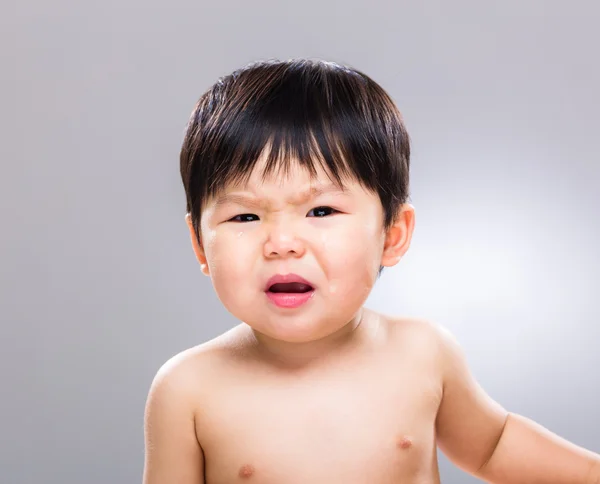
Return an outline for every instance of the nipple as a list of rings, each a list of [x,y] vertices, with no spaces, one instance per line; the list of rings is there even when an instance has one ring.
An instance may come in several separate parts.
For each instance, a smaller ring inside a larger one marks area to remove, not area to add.
[[[239,477],[243,478],[247,478],[251,477],[254,473],[254,469],[252,465],[246,464],[240,468],[239,475]]]
[[[398,441],[398,447],[400,447],[402,449],[408,449],[412,447],[412,440],[408,437],[404,437]]]

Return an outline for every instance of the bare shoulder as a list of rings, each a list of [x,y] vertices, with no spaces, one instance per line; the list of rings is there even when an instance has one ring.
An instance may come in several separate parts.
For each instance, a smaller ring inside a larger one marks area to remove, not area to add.
[[[453,368],[458,369],[464,358],[463,352],[457,340],[450,330],[438,322],[425,318],[392,316],[381,314],[383,325],[387,330],[387,340],[393,351],[410,364],[414,369],[421,369],[422,375],[426,377],[442,391],[448,378],[448,374]]]
[[[221,336],[206,343],[185,350],[168,359],[157,371],[150,386],[144,412],[145,457],[143,484],[155,484],[167,482],[176,482],[182,484],[196,484],[204,482],[204,459],[202,446],[196,433],[198,412],[203,409],[218,376],[214,370],[219,367],[218,360],[219,356],[227,346],[226,337]]]
[[[171,357],[158,368],[153,380],[150,392],[156,391],[160,388],[168,387],[176,395],[189,398],[192,405],[211,385],[211,380],[218,380],[217,370],[225,355],[231,354],[235,349],[235,336],[237,328],[233,329],[209,341],[184,350]]]
[[[388,327],[389,340],[393,345],[401,347],[406,350],[410,349],[412,353],[417,353],[426,355],[437,360],[441,357],[449,345],[454,344],[455,340],[450,331],[439,323],[425,318],[392,316],[384,314],[378,314],[387,329]]]
[[[435,420],[436,441],[437,445],[450,461],[467,472],[476,475],[490,456],[498,442],[507,420],[508,412],[497,402],[489,396],[475,378],[469,366],[466,354],[455,335],[448,329],[440,324],[427,319],[392,319],[391,326],[400,338],[390,338],[404,344],[414,361],[427,362],[428,371],[425,375],[435,375],[439,390],[439,404]]]
[[[434,360],[441,376],[446,380],[454,378],[462,378],[471,377],[465,352],[456,336],[446,327],[438,322],[423,318],[391,318],[391,327],[396,328],[395,333],[400,336],[398,345],[405,342],[418,352],[424,352]]]
[[[444,357],[447,335],[447,331],[438,323],[425,318],[381,314],[377,314],[381,328],[378,332],[382,337],[388,350],[382,353],[385,357],[385,365],[395,373],[397,379],[403,378],[404,385],[410,383],[411,388],[419,388],[420,392],[430,395],[432,403],[437,407],[441,403],[444,383]]]

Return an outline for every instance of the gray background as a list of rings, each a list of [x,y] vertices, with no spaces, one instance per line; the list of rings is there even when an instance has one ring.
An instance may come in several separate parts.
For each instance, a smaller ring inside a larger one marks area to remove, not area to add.
[[[597,1],[526,1],[482,2],[477,0],[393,2],[306,1],[298,3],[267,1],[210,2],[128,0],[93,2],[31,0],[2,5],[0,50],[2,57],[1,163],[0,362],[1,394],[0,483],[140,483],[143,464],[143,408],[151,380],[158,367],[173,354],[221,333],[235,324],[195,262],[184,222],[184,195],[178,172],[178,154],[186,120],[198,96],[220,76],[250,61],[267,58],[314,57],[351,64],[369,74],[389,91],[404,114],[413,142],[412,199],[418,215],[412,248],[400,264],[382,275],[367,305],[386,312],[430,318],[448,327],[462,343],[473,371],[486,390],[506,408],[529,417],[575,443],[600,453],[599,255],[600,233],[599,8]],[[443,483],[478,483],[439,455]]]

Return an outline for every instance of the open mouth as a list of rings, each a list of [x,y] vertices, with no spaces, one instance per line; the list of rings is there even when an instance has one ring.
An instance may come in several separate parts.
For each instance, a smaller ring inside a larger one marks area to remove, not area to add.
[[[305,293],[313,290],[313,287],[307,284],[302,283],[298,282],[291,282],[287,283],[275,283],[269,287],[268,292],[277,293],[290,293],[288,294],[297,293]]]
[[[291,309],[298,308],[312,299],[315,293],[315,289],[311,285],[301,282],[279,282],[269,286],[266,292],[266,295],[269,300],[279,308]]]
[[[286,274],[277,274],[271,277],[267,282],[265,286],[265,293],[269,301],[279,308],[285,308],[289,309],[298,308],[311,300],[315,294],[315,288],[311,282],[296,274],[290,273]]]

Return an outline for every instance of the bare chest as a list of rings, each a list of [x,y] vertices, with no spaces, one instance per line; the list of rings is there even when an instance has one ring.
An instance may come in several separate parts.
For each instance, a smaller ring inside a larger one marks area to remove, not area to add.
[[[418,373],[379,374],[376,378],[365,379],[350,375],[331,382],[323,381],[311,385],[293,384],[283,381],[254,381],[228,388],[207,409],[198,431],[205,455],[205,474],[207,484],[243,483],[268,484],[322,483],[333,484],[439,483],[435,436],[435,418],[439,401],[438,389],[431,380]]]

